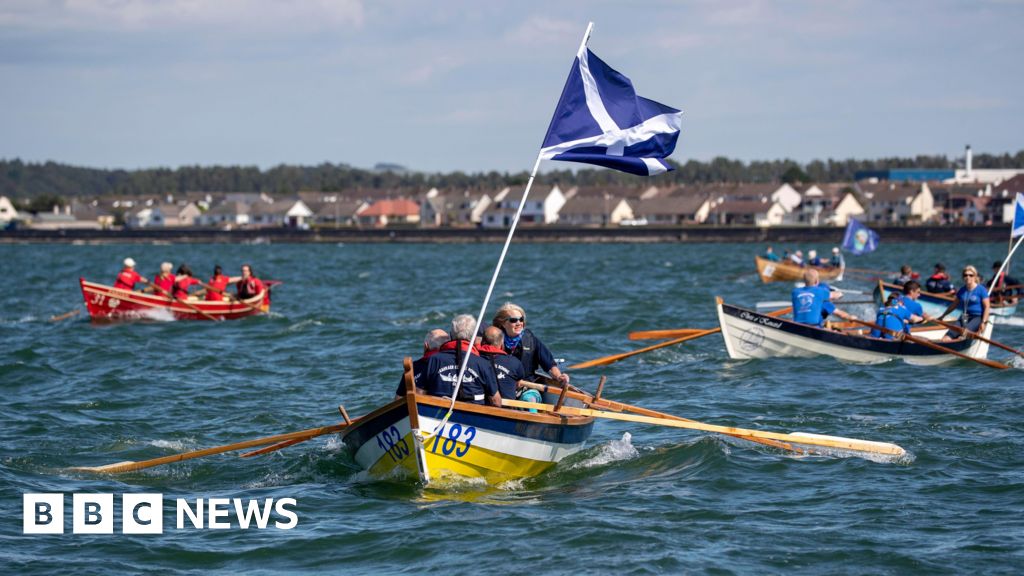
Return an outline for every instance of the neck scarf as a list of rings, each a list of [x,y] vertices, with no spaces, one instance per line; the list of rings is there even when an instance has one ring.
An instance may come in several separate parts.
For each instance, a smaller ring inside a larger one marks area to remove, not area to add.
[[[511,337],[507,335],[504,336],[504,341],[505,349],[511,352],[517,348],[521,344],[522,335],[520,334],[519,336]]]

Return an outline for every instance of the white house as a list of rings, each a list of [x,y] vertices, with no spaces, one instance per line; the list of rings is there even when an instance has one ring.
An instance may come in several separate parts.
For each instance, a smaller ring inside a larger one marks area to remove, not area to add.
[[[280,200],[274,203],[258,202],[251,204],[249,212],[249,224],[257,226],[276,227],[308,228],[309,222],[315,213],[300,199],[294,200]]]
[[[156,205],[154,206],[147,206],[137,210],[131,211],[126,218],[126,225],[132,228],[159,227],[163,227],[165,218],[160,206]]]
[[[850,218],[854,218],[861,219],[865,213],[865,209],[853,191],[847,191],[841,198],[833,209],[832,222],[837,226],[845,227]]]

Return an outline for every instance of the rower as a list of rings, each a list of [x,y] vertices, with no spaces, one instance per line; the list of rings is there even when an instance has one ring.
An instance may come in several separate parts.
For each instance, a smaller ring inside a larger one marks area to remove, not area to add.
[[[830,301],[830,296],[827,288],[820,286],[818,269],[810,268],[803,272],[804,286],[794,288],[791,294],[793,313],[793,320],[798,323],[819,327],[823,327],[828,315],[834,314],[844,319],[852,319],[854,316],[838,309]]]
[[[955,309],[959,308],[961,312],[958,322],[963,330],[977,332],[988,322],[990,311],[990,299],[988,291],[984,285],[979,283],[979,276],[975,266],[968,265],[963,269],[962,276],[965,284],[956,293],[953,301],[938,319],[941,320]],[[946,342],[964,338],[967,333],[962,331],[958,334],[955,330],[950,329],[943,337],[941,341]]]
[[[894,278],[893,283],[902,286],[908,282],[915,279],[918,275],[914,273],[911,266],[907,264],[901,266],[899,275]]]
[[[183,263],[179,266],[173,289],[173,298],[179,300],[184,300],[190,298],[189,289],[192,286],[201,284],[201,281],[193,277],[191,269],[188,265]]]
[[[427,394],[421,385],[423,382],[423,375],[427,366],[429,358],[436,354],[445,343],[449,341],[449,334],[445,331],[441,329],[435,329],[428,332],[424,338],[423,347],[423,355],[412,363],[413,378],[417,394]],[[404,397],[406,392],[404,374],[395,393],[395,399]]]
[[[832,268],[838,268],[842,269],[845,268],[845,262],[839,247],[832,247],[832,255],[830,259],[829,264]]]
[[[954,289],[946,270],[945,266],[941,263],[936,263],[934,267],[934,272],[927,280],[925,286],[927,291],[931,293],[944,294],[954,293]]]
[[[921,293],[921,285],[915,280],[909,280],[903,284],[903,292],[899,296],[900,305],[906,309],[911,315],[904,327],[905,332],[910,333],[911,331],[910,325],[927,321],[933,318],[929,315],[924,313],[922,305],[917,301]]]
[[[169,297],[174,285],[175,279],[173,272],[173,264],[170,262],[162,262],[160,272],[153,280],[150,287],[147,287],[144,291]]]
[[[238,298],[242,300],[254,297],[262,292],[267,292],[263,282],[255,276],[251,265],[244,263],[241,267],[241,276],[231,277],[228,282],[235,283]],[[264,304],[269,305],[269,293],[265,293],[264,300]]]
[[[887,330],[872,329],[869,335],[875,338],[881,338],[887,340],[893,340],[895,335],[904,333],[906,322],[910,320],[911,316],[910,312],[900,304],[900,297],[898,293],[890,293],[884,305],[878,309],[875,320],[875,324]]]
[[[526,379],[525,369],[521,361],[516,357],[506,352],[503,347],[504,339],[504,333],[502,329],[491,325],[484,330],[482,341],[478,348],[481,356],[490,361],[495,372],[500,395],[504,399],[517,399],[518,381]]]
[[[780,259],[778,255],[774,253],[772,246],[767,246],[763,255],[762,254],[762,258],[775,262],[778,262]]]
[[[811,266],[822,266],[823,264],[822,260],[817,256],[816,250],[811,249],[808,253],[808,264]]]
[[[997,261],[993,263],[992,270],[993,277],[988,287],[992,299],[994,303],[1002,303],[1013,304],[1017,302],[1017,295],[1024,294],[1024,289],[1019,280],[1009,276],[1006,271],[999,275],[999,271],[1002,266],[1002,262]]]
[[[481,358],[477,349],[471,345],[474,339],[475,318],[466,314],[455,316],[452,322],[451,341],[445,343],[437,353],[429,358],[423,378],[423,387],[430,396],[452,397],[464,357],[469,354],[467,366],[459,391],[457,400],[477,404],[487,403],[501,407],[501,398],[498,389],[496,376],[490,362]]]
[[[205,300],[210,301],[223,301],[229,299],[225,291],[230,281],[229,277],[223,274],[221,266],[215,264],[213,275],[208,282],[205,292]]]
[[[136,262],[130,257],[126,257],[123,262],[124,267],[117,277],[114,284],[114,288],[124,289],[129,291],[134,290],[134,285],[139,282],[149,283],[148,279],[144,278],[135,271]]]

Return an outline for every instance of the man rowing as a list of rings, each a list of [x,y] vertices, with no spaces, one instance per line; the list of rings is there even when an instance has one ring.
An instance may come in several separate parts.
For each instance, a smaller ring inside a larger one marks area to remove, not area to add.
[[[213,275],[209,280],[206,286],[205,295],[205,300],[210,301],[223,301],[228,299],[225,291],[231,279],[223,273],[221,266],[215,264]]]
[[[506,352],[503,347],[504,339],[504,333],[502,329],[491,325],[484,330],[481,344],[478,348],[481,356],[490,361],[495,372],[500,395],[504,399],[516,399],[518,382],[526,378],[525,368],[518,358]]]
[[[873,328],[869,334],[871,337],[892,340],[898,335],[903,334],[908,322],[910,322],[912,316],[908,309],[902,306],[899,294],[894,292],[890,293],[884,305],[878,309],[875,320],[875,324],[880,328]]]
[[[174,285],[175,279],[173,272],[173,264],[170,262],[162,262],[159,275],[155,276],[150,286],[145,289],[144,291],[169,297]]]
[[[248,264],[241,265],[241,276],[237,277],[231,277],[228,281],[236,284],[237,298],[244,300],[255,296],[266,290],[264,283],[258,278],[254,274],[252,267]],[[269,304],[269,295],[265,295],[264,300],[264,304]]]
[[[471,345],[474,340],[475,317],[463,313],[452,320],[451,341],[444,344],[437,353],[429,358],[423,379],[423,387],[428,395],[452,398],[463,360],[468,355],[467,367],[458,394],[457,400],[477,404],[487,403],[500,407],[501,399],[494,370],[490,363],[481,357],[477,349]]]
[[[904,329],[908,334],[912,331],[910,325],[923,322],[932,318],[924,312],[921,304],[917,301],[921,293],[921,288],[920,283],[915,280],[909,280],[903,284],[903,290],[902,294],[895,293],[899,300],[899,304],[910,313],[910,318],[905,322]]]
[[[830,295],[828,289],[820,285],[818,269],[810,268],[803,272],[804,286],[794,288],[791,294],[793,313],[793,320],[798,323],[819,327],[824,327],[826,318],[832,314],[848,320],[856,317],[838,309],[830,301]]]
[[[1007,303],[1012,304],[1017,302],[1017,295],[1024,294],[1024,287],[1022,287],[1020,281],[1015,278],[1009,276],[1007,272],[998,273],[1002,266],[1002,262],[997,261],[993,263],[992,270],[993,277],[988,287],[992,300],[998,303]]]
[[[423,384],[423,378],[429,359],[436,354],[445,343],[449,341],[449,334],[445,331],[441,329],[433,329],[426,334],[423,344],[423,355],[412,363],[413,378],[417,394],[426,394]],[[404,374],[395,393],[395,398],[405,397],[406,392]]]
[[[114,288],[124,289],[129,291],[134,290],[134,285],[139,282],[148,284],[149,280],[143,277],[135,270],[136,263],[132,257],[126,257],[123,262],[123,268],[117,277],[114,284]]]

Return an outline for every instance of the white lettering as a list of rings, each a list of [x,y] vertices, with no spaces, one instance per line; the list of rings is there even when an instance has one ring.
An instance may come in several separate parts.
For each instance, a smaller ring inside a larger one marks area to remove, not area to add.
[[[163,494],[122,494],[122,533],[127,534],[163,534]],[[201,512],[199,516],[201,521]]]
[[[269,520],[273,502],[273,498],[264,500],[264,506],[261,514],[259,500],[249,500],[246,510],[243,512],[242,500],[238,498],[233,499],[236,514],[239,524],[242,529],[248,529],[250,523],[255,516],[257,528],[265,529]]]
[[[297,506],[296,500],[292,498],[281,498],[276,503],[275,509],[278,515],[289,518],[289,522],[282,523],[281,521],[275,521],[275,525],[277,528],[286,530],[294,528],[297,526],[298,520],[297,514],[293,511],[286,508],[286,504],[293,507]]]
[[[231,503],[229,499],[225,498],[212,498],[208,500],[208,527],[211,529],[227,529],[231,527],[230,522],[225,522],[218,520],[221,518],[226,518],[230,511],[228,507]]]
[[[196,509],[194,514],[187,500],[179,498],[176,502],[177,514],[177,529],[184,529],[184,515],[188,516],[194,528],[202,529],[204,524],[204,517],[203,510],[204,502],[202,498],[196,499]]]
[[[80,534],[113,534],[113,494],[73,494],[73,533]]]
[[[62,493],[25,493],[23,497],[23,534],[64,534],[63,497]]]

